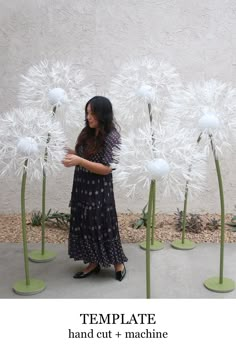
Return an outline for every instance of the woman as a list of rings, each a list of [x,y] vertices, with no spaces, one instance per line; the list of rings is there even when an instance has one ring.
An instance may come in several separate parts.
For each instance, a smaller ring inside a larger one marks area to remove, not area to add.
[[[77,272],[73,278],[84,278],[92,274],[100,272],[100,265],[106,267],[113,264],[115,268],[116,279],[120,281],[124,278],[126,271],[124,263],[127,259],[123,251],[120,239],[113,191],[112,172],[110,165],[112,161],[112,149],[120,144],[120,136],[115,127],[111,102],[107,98],[100,96],[95,96],[86,103],[85,110],[86,122],[85,127],[80,134],[77,140],[75,151],[69,149],[68,153],[63,163],[67,167],[76,166],[75,169],[71,202],[71,218],[69,238],[69,256],[75,260],[82,260],[89,265],[81,272]]]

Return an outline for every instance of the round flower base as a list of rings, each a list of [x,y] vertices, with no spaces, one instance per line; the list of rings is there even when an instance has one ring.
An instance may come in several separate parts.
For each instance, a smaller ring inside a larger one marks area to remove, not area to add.
[[[176,240],[171,243],[171,246],[176,249],[185,250],[190,250],[196,247],[196,245],[193,241],[185,239],[183,244],[182,240]]]
[[[162,242],[154,240],[153,245],[151,242],[150,245],[150,250],[152,251],[156,251],[160,250],[164,248],[164,244]],[[146,241],[144,241],[139,244],[140,248],[147,250],[146,249]]]
[[[50,251],[46,251],[42,254],[43,253],[39,250],[35,250],[35,251],[30,252],[28,258],[33,262],[39,263],[48,262],[54,260],[56,258],[56,254],[54,252]]]
[[[26,281],[25,279],[16,282],[13,287],[13,289],[16,294],[23,295],[33,295],[42,292],[46,287],[45,283],[41,280],[35,279],[30,279],[30,284],[28,285],[26,285]]]
[[[224,293],[233,291],[235,288],[235,282],[231,279],[227,278],[223,278],[223,282],[224,283],[220,284],[219,279],[219,277],[211,277],[213,278],[208,278],[204,283],[204,285],[207,289],[215,292]]]

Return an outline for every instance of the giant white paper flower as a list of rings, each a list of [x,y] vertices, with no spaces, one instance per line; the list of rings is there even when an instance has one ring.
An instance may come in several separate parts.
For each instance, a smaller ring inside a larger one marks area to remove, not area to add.
[[[29,108],[15,109],[0,116],[1,127],[0,134],[0,175],[10,174],[22,175],[25,161],[28,160],[27,169],[28,176],[31,178],[42,179],[43,167],[47,174],[52,174],[63,167],[62,162],[65,155],[65,137],[59,122],[51,121],[51,114],[40,110]],[[47,150],[47,161],[45,161],[45,147]]]
[[[84,126],[84,118],[85,120],[84,108],[86,103],[94,94],[94,90],[92,86],[87,84],[83,71],[75,65],[58,62],[51,64],[47,61],[42,61],[37,65],[31,66],[25,76],[24,74],[20,83],[19,98],[20,103],[24,106],[29,106],[32,108],[40,108],[47,112],[51,112],[56,110],[56,115],[65,126],[80,127]]]
[[[151,112],[154,120],[161,119],[168,104],[171,95],[175,92],[182,86],[180,78],[174,67],[165,62],[159,62],[151,58],[143,58],[145,59],[131,61],[123,66],[117,76],[112,80],[110,92],[116,115],[116,117],[121,127],[127,127],[137,123],[146,124],[150,117],[149,109]]]
[[[219,277],[213,277],[206,280],[203,284],[210,290],[220,292],[227,292],[232,291],[235,287],[235,282],[228,278],[223,278],[224,260],[224,246],[225,240],[224,231],[225,219],[224,196],[223,186],[219,159],[219,155],[228,148],[232,146],[236,139],[236,90],[232,88],[230,84],[221,83],[215,80],[212,80],[201,83],[188,85],[186,89],[174,98],[170,112],[170,115],[178,117],[180,126],[184,120],[184,125],[189,128],[196,130],[201,138],[201,145],[205,146],[205,151],[208,153],[211,148],[213,153],[218,181],[220,198],[221,214],[220,258]]]
[[[139,194],[144,189],[149,189],[151,179],[158,179],[158,192],[165,194],[175,194],[179,198],[183,199],[187,182],[188,180],[190,193],[201,191],[205,178],[206,160],[203,154],[198,151],[196,143],[193,143],[193,139],[189,138],[185,130],[176,131],[174,135],[166,126],[161,126],[155,122],[152,125],[149,123],[135,131],[131,131],[123,138],[120,148],[116,150],[115,159],[119,162],[113,165],[114,169],[114,182],[118,184],[121,188],[127,191],[127,196],[134,197],[135,193]]]
[[[212,80],[201,82],[203,83],[190,84],[176,95],[172,98],[171,107],[168,112],[170,120],[173,118],[179,121],[179,125],[191,130],[195,130],[196,139],[201,133],[201,140],[200,145],[204,144],[206,152],[208,153],[211,146],[210,136],[214,144],[215,151],[217,155],[222,153],[225,149],[230,147],[232,143],[236,140],[236,90],[229,84],[222,83],[212,79]]]

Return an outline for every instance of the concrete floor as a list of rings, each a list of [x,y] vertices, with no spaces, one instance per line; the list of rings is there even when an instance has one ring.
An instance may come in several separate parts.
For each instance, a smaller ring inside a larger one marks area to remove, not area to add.
[[[65,298],[84,299],[98,298],[109,299],[125,299],[132,298],[141,299],[146,297],[145,259],[145,252],[136,244],[124,244],[123,248],[129,260],[126,266],[127,272],[125,279],[121,282],[115,280],[113,266],[85,279],[73,279],[73,274],[83,268],[83,262],[76,262],[67,257],[67,245],[49,244],[46,250],[54,250],[57,254],[56,260],[45,263],[36,263],[30,262],[30,277],[44,280],[47,288],[41,293],[30,296],[30,298],[48,299],[53,298],[61,299]],[[220,248],[219,244],[199,244],[195,249],[188,251],[175,250],[168,243],[163,250],[151,252],[152,281],[151,298],[175,299],[226,298],[236,298],[236,290],[229,293],[217,293],[207,290],[203,285],[203,281],[210,277],[219,275],[219,254]],[[0,298],[10,299],[17,298],[29,298],[29,297],[15,294],[12,289],[13,284],[24,277],[24,268],[22,244],[0,243]],[[236,244],[225,244],[224,276],[236,280]],[[29,251],[39,248],[39,244],[28,244]]]

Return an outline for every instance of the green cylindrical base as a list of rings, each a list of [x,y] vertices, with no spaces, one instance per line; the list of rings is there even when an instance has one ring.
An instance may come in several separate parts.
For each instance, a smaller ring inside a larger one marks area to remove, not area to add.
[[[150,249],[151,251],[155,251],[160,250],[164,248],[164,244],[162,242],[154,240],[154,243],[152,244],[150,244]],[[146,241],[144,241],[139,244],[140,248],[144,249],[145,251],[146,249]]]
[[[35,279],[30,279],[30,284],[28,285],[26,285],[26,281],[25,279],[16,282],[13,287],[13,289],[16,294],[23,295],[33,295],[42,292],[46,287],[45,283],[41,280]]]
[[[185,250],[190,250],[196,247],[196,245],[193,241],[185,239],[183,244],[182,241],[183,240],[176,240],[171,243],[171,246],[176,249]]]
[[[48,262],[54,260],[56,258],[56,254],[53,252],[49,251],[45,251],[43,255],[40,250],[36,250],[29,253],[29,259],[33,262],[39,263]]]
[[[227,278],[223,278],[223,282],[224,283],[220,284],[219,279],[219,277],[214,277],[207,279],[204,283],[204,285],[207,289],[215,292],[224,293],[233,291],[235,288],[235,282],[231,279]]]

